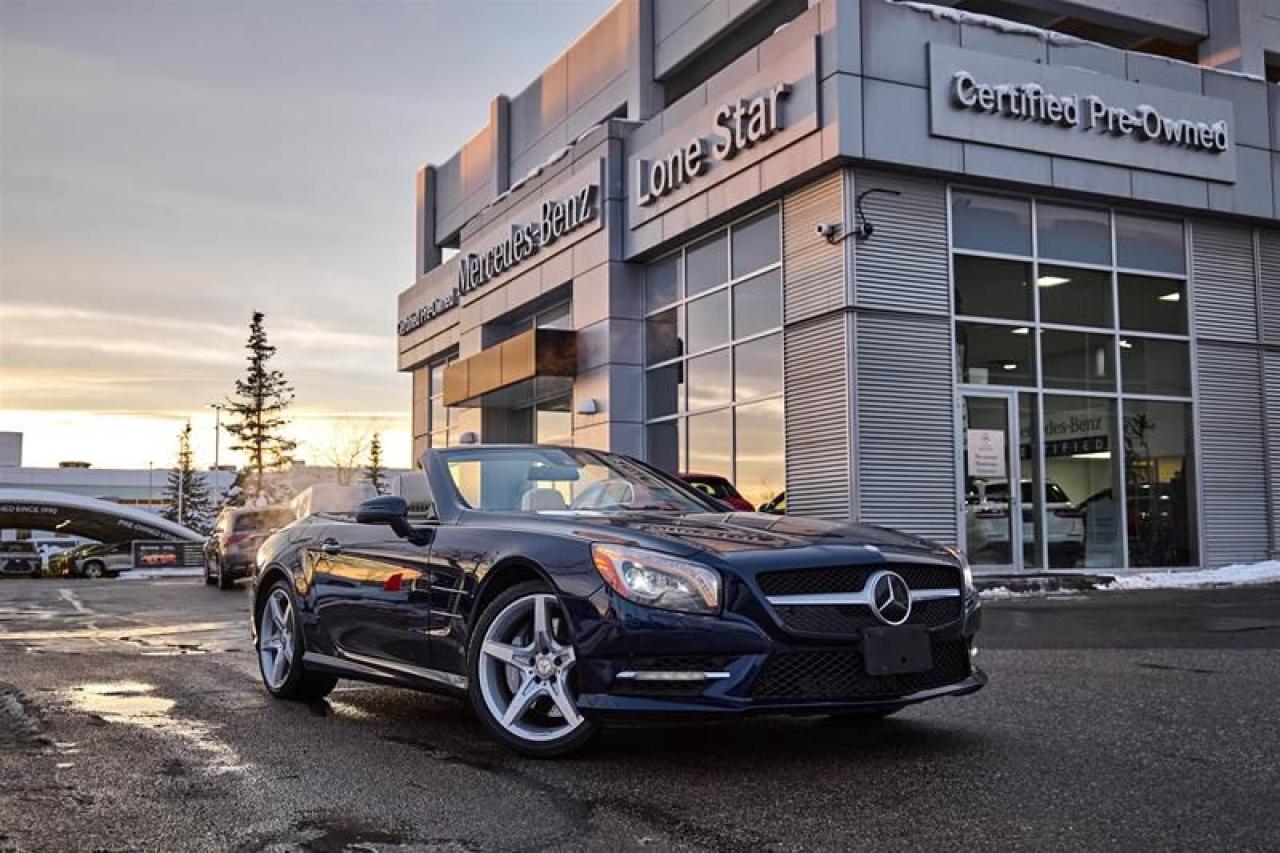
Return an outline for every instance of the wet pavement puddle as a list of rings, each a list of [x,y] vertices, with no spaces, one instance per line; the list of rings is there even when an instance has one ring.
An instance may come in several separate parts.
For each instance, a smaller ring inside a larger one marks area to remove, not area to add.
[[[210,771],[220,774],[246,771],[251,766],[242,760],[232,748],[218,739],[209,725],[201,721],[173,715],[175,700],[155,694],[154,686],[145,682],[119,681],[81,684],[69,691],[69,698],[78,710],[94,715],[107,722],[137,727],[183,743],[194,748]]]

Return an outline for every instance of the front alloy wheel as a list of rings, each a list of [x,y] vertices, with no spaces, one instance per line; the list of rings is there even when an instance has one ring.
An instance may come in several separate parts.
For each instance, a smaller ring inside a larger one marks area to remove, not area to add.
[[[533,756],[547,757],[565,754],[581,747],[594,733],[594,726],[581,715],[576,704],[575,652],[569,634],[569,624],[557,598],[540,584],[522,584],[498,597],[486,609],[479,626],[480,643],[472,650],[471,689],[473,706],[499,738],[514,749]]]
[[[269,692],[277,698],[310,701],[322,698],[335,687],[337,679],[329,674],[305,670],[303,666],[303,639],[295,601],[286,582],[282,580],[272,585],[258,611],[257,622],[258,633],[257,644],[261,676]]]

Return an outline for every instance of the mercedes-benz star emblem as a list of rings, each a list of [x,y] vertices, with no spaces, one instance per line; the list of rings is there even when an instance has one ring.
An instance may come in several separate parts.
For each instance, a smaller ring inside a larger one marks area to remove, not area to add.
[[[910,590],[904,579],[894,572],[885,570],[877,573],[870,579],[869,584],[871,595],[871,607],[876,616],[887,625],[896,626],[904,624],[909,617],[912,605]]]

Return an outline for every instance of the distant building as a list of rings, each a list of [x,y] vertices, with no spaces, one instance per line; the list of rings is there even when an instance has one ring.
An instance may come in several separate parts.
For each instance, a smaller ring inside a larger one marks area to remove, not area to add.
[[[22,432],[0,432],[0,467],[16,467],[21,465],[23,436]]]

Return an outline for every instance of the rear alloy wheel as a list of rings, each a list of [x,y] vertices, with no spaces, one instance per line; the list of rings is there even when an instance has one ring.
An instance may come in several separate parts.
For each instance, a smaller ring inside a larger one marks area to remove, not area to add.
[[[595,727],[577,709],[576,660],[569,624],[557,597],[540,583],[523,583],[500,595],[486,607],[477,626],[478,641],[469,652],[469,693],[473,707],[501,742],[520,752],[535,757],[553,757],[567,754],[583,747],[595,733]]]
[[[285,581],[277,581],[271,588],[258,613],[257,647],[261,675],[268,692],[279,699],[312,701],[322,698],[330,692],[338,681],[333,675],[306,671],[303,667],[303,646],[301,624],[293,597]]]
[[[102,578],[105,574],[105,565],[99,561],[91,561],[84,566],[82,571],[84,578],[95,579]]]

